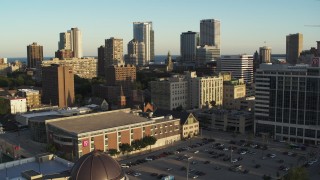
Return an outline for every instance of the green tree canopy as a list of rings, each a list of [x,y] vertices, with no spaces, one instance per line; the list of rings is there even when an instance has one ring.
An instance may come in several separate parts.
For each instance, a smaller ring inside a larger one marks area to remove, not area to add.
[[[308,180],[309,178],[309,176],[305,168],[303,167],[297,167],[290,169],[287,175],[284,176],[284,180]]]

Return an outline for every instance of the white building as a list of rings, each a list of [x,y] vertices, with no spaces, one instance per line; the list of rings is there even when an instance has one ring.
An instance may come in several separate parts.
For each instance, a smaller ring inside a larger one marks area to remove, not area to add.
[[[246,83],[252,83],[253,81],[253,55],[232,55],[228,56],[221,56],[221,62],[220,60],[221,66],[221,71],[224,72],[231,72],[233,77],[238,79],[242,78],[244,79]]]
[[[66,32],[64,32],[60,33],[60,41],[58,42],[58,46],[59,50],[65,49],[69,49],[73,51],[75,59],[76,58],[82,58],[83,56],[82,39],[82,35],[81,31],[77,28],[71,28],[71,30],[69,30]]]
[[[143,64],[149,64],[149,62],[154,60],[154,32],[152,28],[152,22],[133,22],[133,38],[137,40],[139,42],[143,42],[145,46],[145,52],[144,50],[145,57],[145,61],[147,61]]]
[[[151,96],[152,102],[157,108],[164,109],[172,110],[178,107],[182,107],[184,110],[187,106],[188,90],[188,83],[185,79],[184,76],[176,76],[178,75],[168,78],[161,78],[156,81],[152,81],[150,82],[151,88]]]
[[[18,97],[13,97],[9,96],[11,97],[0,97],[1,98],[5,100],[4,103],[8,104],[8,105],[10,109],[10,113],[12,114],[23,113],[27,112],[27,107],[26,98]]]
[[[197,47],[199,44],[199,33],[190,31],[186,32],[183,32],[180,36],[180,50],[181,58],[182,62],[192,62],[196,61]]]
[[[197,77],[195,72],[189,72],[187,73],[188,83],[188,107],[189,109],[200,108],[211,107],[211,102],[214,101],[216,105],[222,105],[223,101],[223,77],[221,76],[213,76],[201,77]]]
[[[259,48],[260,60],[261,63],[271,63],[271,47],[264,46]]]

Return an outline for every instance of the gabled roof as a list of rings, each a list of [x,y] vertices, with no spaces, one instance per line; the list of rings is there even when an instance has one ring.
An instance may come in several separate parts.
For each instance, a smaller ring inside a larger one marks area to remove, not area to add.
[[[196,120],[196,119],[193,115],[192,113],[189,113],[185,111],[176,111],[161,109],[156,109],[153,113],[153,115],[157,117],[158,116],[164,116],[171,115],[175,118],[180,118],[180,124],[185,124],[187,119],[191,116]]]

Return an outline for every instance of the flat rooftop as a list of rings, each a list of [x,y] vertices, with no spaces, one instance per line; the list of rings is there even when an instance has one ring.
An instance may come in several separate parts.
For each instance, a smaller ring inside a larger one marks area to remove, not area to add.
[[[76,116],[67,118],[67,119],[62,118],[61,120],[57,119],[51,122],[48,122],[48,124],[52,125],[58,128],[62,129],[71,133],[79,134],[94,131],[122,126],[139,123],[143,123],[149,121],[153,121],[144,117],[140,117],[140,116],[120,111],[111,112],[96,113]]]
[[[26,171],[31,172],[39,172],[44,175],[48,175],[55,174],[67,171],[71,169],[73,165],[74,164],[70,162],[70,164],[65,164],[61,162],[55,160],[51,160],[40,163],[40,164],[33,159],[31,158],[27,158],[29,159],[24,159],[18,160],[11,162],[0,164],[1,168],[0,173],[0,178],[1,180],[5,180],[7,176],[10,179],[25,179],[21,177],[21,173]],[[3,168],[3,166],[5,167],[7,168]]]

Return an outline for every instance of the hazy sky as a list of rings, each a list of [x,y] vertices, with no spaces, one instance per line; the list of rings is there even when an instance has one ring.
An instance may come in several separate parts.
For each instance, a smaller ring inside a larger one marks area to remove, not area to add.
[[[180,55],[180,34],[189,30],[199,32],[201,19],[217,19],[221,21],[221,54],[240,54],[244,53],[251,54],[265,43],[272,48],[272,53],[285,53],[285,47],[286,35],[301,32],[304,37],[304,50],[316,46],[316,41],[320,39],[320,27],[308,27],[304,25],[320,25],[319,16],[320,0],[89,0],[0,0],[0,23],[0,57],[26,57],[26,46],[34,42],[44,46],[44,56],[53,56],[58,47],[59,33],[77,27],[82,31],[84,56],[97,56],[97,47],[104,44],[104,40],[111,37],[122,38],[124,43],[124,52],[127,52],[127,44],[133,37],[132,21],[152,21],[155,34],[155,55],[165,54],[170,50],[172,54]]]

